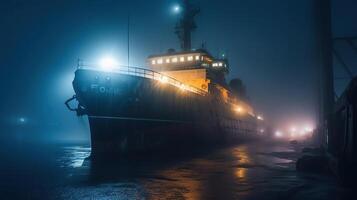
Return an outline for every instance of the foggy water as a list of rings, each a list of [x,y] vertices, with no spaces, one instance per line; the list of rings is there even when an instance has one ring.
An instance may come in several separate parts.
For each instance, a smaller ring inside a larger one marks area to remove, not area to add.
[[[318,175],[298,173],[295,170],[295,161],[301,149],[287,144],[259,143],[250,143],[185,157],[166,159],[157,158],[108,164],[104,166],[94,166],[84,159],[90,154],[90,147],[85,144],[45,145],[21,145],[9,148],[11,152],[2,152],[2,162],[0,168],[1,179],[0,184],[1,199],[348,199],[349,191],[340,188],[333,177],[325,175]]]

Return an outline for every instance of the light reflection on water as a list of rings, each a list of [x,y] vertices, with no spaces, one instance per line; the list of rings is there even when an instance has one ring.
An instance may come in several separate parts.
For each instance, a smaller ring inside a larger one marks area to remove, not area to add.
[[[60,158],[57,160],[61,162],[61,167],[68,167],[77,168],[82,166],[84,161],[90,154],[91,149],[90,147],[82,146],[72,146],[68,147],[63,147],[63,151]]]
[[[90,155],[90,148],[83,146],[72,146],[63,148],[63,154],[59,160],[63,168],[73,168],[71,179],[80,179],[80,183],[70,184],[55,190],[60,199],[190,199],[274,199],[283,197],[293,188],[304,184],[304,180],[296,174],[294,167],[295,151],[288,146],[280,147],[247,144],[219,150],[195,157],[179,160],[167,163],[155,161],[139,161],[101,169],[85,171],[86,166],[83,165],[84,159]]]

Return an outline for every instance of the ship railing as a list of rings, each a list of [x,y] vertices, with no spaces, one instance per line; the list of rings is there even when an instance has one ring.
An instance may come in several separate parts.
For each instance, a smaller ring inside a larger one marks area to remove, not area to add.
[[[172,77],[166,75],[162,73],[148,69],[139,67],[129,66],[120,65],[120,66],[113,67],[112,69],[108,70],[102,70],[114,73],[126,74],[128,75],[142,77],[151,79],[156,80],[163,84],[169,84],[174,86],[178,88],[183,91],[189,91],[200,95],[203,96],[208,95],[206,91],[198,88],[191,85],[186,84]],[[100,70],[100,69],[97,65],[91,64],[86,64],[80,63],[77,65],[77,69],[83,69]]]

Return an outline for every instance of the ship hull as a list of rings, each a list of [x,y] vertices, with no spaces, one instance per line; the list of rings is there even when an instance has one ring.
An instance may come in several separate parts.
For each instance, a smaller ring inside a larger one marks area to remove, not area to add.
[[[79,104],[84,107],[89,120],[91,135],[92,158],[136,156],[155,151],[167,152],[174,151],[178,152],[187,150],[198,145],[213,146],[241,141],[247,139],[257,137],[255,119],[248,115],[238,116],[229,105],[210,95],[202,96],[153,79],[125,74],[107,72],[92,70],[78,69],[73,84]]]

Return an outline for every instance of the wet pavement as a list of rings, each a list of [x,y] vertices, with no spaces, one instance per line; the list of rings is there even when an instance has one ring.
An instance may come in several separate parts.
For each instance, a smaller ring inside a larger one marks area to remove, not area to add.
[[[95,166],[84,159],[90,154],[90,148],[86,145],[57,145],[49,147],[27,147],[31,154],[23,157],[10,157],[0,171],[1,178],[0,187],[1,196],[10,199],[351,199],[351,192],[338,186],[336,179],[332,175],[322,174],[312,174],[296,172],[295,167],[295,161],[300,155],[302,146],[285,143],[254,142],[220,149],[188,157],[172,158],[168,160],[157,158],[116,163],[111,163],[104,166]],[[17,155],[22,155],[24,148],[20,148]]]

